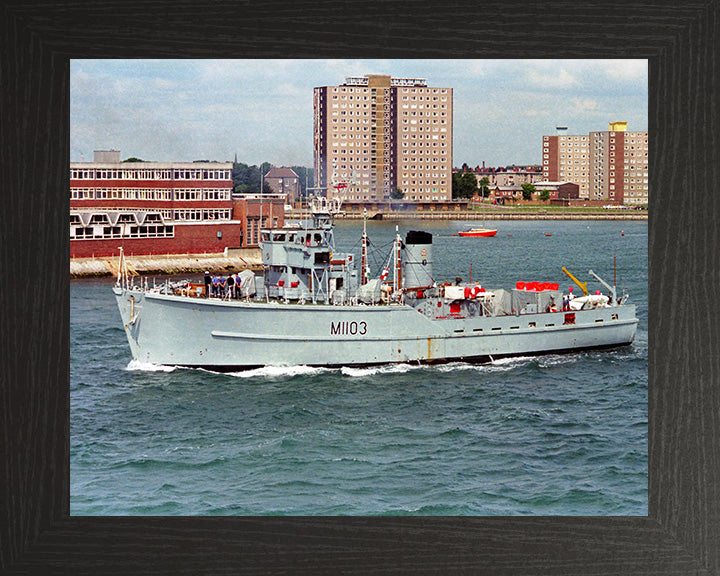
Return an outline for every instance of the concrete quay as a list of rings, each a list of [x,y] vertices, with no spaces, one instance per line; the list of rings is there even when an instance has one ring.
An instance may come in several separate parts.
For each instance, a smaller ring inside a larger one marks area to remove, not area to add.
[[[257,270],[262,268],[260,248],[227,249],[227,253],[209,254],[155,255],[126,255],[126,261],[130,274],[182,274],[186,273],[201,274],[206,270],[219,273],[237,272],[247,268]],[[79,258],[70,260],[70,278],[113,276],[118,274],[118,256],[111,257]]]

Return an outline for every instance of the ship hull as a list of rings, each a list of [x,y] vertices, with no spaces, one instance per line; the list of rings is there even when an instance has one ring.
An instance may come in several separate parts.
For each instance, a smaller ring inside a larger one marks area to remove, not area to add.
[[[565,312],[490,317],[452,318],[434,319],[406,305],[342,306],[225,301],[126,290],[116,287],[114,291],[133,358],[141,362],[223,370],[246,369],[266,365],[357,366],[391,363],[432,363],[454,361],[484,361],[500,357],[543,354],[627,345],[633,341],[637,326],[634,306],[627,305],[574,312],[573,323],[569,323]]]
[[[491,237],[496,236],[497,230],[491,229],[484,229],[477,231],[464,231],[458,232],[458,235],[464,237]]]

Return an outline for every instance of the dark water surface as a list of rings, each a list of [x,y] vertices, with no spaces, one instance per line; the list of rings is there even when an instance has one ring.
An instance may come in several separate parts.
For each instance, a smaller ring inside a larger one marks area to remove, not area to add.
[[[638,308],[639,328],[634,345],[619,350],[511,359],[480,366],[458,363],[429,367],[398,365],[367,369],[269,368],[234,374],[136,365],[131,357],[111,290],[113,280],[76,280],[71,283],[71,515],[646,515],[648,506],[647,425],[647,222],[555,221],[487,222],[500,230],[495,238],[458,238],[451,233],[480,222],[370,222],[367,229],[375,246],[384,247],[393,237],[396,223],[402,232],[420,228],[434,233],[434,268],[437,281],[470,277],[488,287],[512,287],[517,280],[559,282],[564,290],[571,284],[560,270],[563,265],[585,282],[590,268],[612,284],[613,254],[617,254],[617,288],[626,288]],[[338,250],[352,249],[359,255],[360,222],[339,222],[336,232]],[[372,255],[373,274],[387,257]],[[603,288],[594,281],[587,284],[591,290]]]

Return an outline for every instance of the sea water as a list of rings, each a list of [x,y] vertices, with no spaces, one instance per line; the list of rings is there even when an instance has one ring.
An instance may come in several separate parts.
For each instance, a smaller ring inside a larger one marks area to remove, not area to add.
[[[648,428],[647,221],[488,221],[499,230],[495,238],[460,238],[452,234],[478,222],[408,221],[368,222],[373,275],[385,265],[396,224],[403,235],[410,229],[432,231],[434,277],[439,281],[474,280],[488,287],[512,287],[517,280],[559,282],[565,291],[573,283],[559,270],[564,266],[593,290],[606,290],[586,274],[590,268],[612,285],[614,254],[619,292],[627,288],[640,320],[634,344],[616,350],[506,359],[482,366],[456,362],[438,366],[392,365],[369,368],[269,367],[226,375],[197,369],[143,365],[132,360],[111,289],[113,279],[74,280],[71,284],[71,515],[647,515],[648,498]],[[339,222],[336,231],[337,251],[353,250],[359,259],[360,222]]]

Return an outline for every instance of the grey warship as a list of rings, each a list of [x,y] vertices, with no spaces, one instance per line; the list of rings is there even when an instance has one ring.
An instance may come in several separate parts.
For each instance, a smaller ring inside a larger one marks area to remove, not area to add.
[[[409,230],[404,239],[397,233],[387,265],[379,276],[371,279],[367,262],[367,233],[363,230],[359,271],[354,254],[335,252],[333,218],[341,209],[341,199],[313,198],[311,220],[261,232],[263,272],[260,276],[247,269],[241,274],[240,299],[199,297],[192,284],[167,282],[160,286],[136,285],[128,273],[121,250],[117,283],[113,288],[133,359],[146,363],[229,371],[271,366],[363,366],[392,363],[488,362],[496,358],[577,351],[629,345],[635,337],[638,322],[634,305],[593,272],[588,272],[607,289],[608,295],[587,293],[586,285],[564,270],[582,288],[584,296],[571,300],[553,283],[519,283],[511,289],[486,287],[476,283],[438,283],[432,276],[432,234]]]

